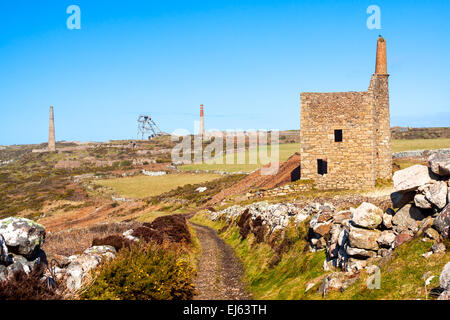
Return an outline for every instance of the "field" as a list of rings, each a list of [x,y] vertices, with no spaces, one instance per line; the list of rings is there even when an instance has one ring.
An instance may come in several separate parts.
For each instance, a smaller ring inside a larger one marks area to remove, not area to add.
[[[432,150],[439,149],[450,148],[450,138],[441,138],[437,139],[423,139],[401,140],[392,140],[392,152],[398,152],[416,150]]]
[[[214,180],[222,176],[221,175],[215,174],[167,174],[169,175],[150,177],[152,176],[141,176],[100,180],[96,182],[99,185],[113,189],[117,193],[124,197],[137,199],[155,196],[188,184],[197,184]]]
[[[187,171],[196,170],[208,170],[230,172],[252,172],[268,162],[264,161],[258,161],[258,164],[249,164],[249,157],[257,154],[256,148],[252,150],[248,150],[234,154],[234,164],[226,164],[226,156],[220,156],[219,160],[223,163],[214,163],[210,164],[206,163],[185,165],[178,168]],[[438,139],[424,139],[402,140],[398,140],[394,139],[392,142],[392,152],[396,153],[397,152],[428,149],[428,150],[450,148],[450,138],[440,138]],[[299,143],[291,143],[287,144],[279,144],[279,155],[280,161],[285,161],[296,152],[299,152],[300,148]],[[246,160],[244,164],[236,164],[238,157],[245,157]],[[270,159],[271,146],[260,150],[264,153],[268,153]]]
[[[271,151],[271,147],[269,146],[266,148],[256,149],[252,149],[240,152],[234,153],[234,164],[226,164],[226,156],[221,156],[217,162],[221,161],[223,163],[216,163],[210,164],[206,163],[186,165],[179,167],[179,169],[188,171],[193,170],[213,170],[229,172],[250,172],[257,169],[263,165],[270,162]],[[288,144],[279,144],[279,161],[285,161],[296,152],[299,152],[300,146],[296,143],[292,143]],[[258,153],[258,149],[263,155],[267,155],[269,161],[263,161],[266,159],[260,159],[257,157]],[[258,164],[250,164],[249,161],[250,157],[258,159]],[[245,157],[245,164],[237,164],[237,159]]]

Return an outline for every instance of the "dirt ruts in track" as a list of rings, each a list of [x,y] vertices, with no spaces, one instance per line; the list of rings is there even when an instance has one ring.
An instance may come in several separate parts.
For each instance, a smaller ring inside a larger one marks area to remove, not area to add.
[[[232,248],[226,244],[219,237],[215,231],[208,227],[192,224],[197,233],[198,238],[200,242],[202,250],[198,267],[198,275],[195,281],[195,285],[199,293],[195,298],[197,300],[246,300],[251,299],[251,295],[245,290],[245,287],[241,280],[243,273],[243,268],[241,262],[235,255]]]

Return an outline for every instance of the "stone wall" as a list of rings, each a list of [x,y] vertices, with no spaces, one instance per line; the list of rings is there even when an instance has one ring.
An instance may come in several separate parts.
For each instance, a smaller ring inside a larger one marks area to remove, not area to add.
[[[447,149],[427,150],[420,150],[406,151],[394,153],[393,152],[392,157],[393,159],[406,158],[420,158],[424,159],[429,157],[431,154],[439,152],[445,154],[450,155],[450,148],[445,148]]]
[[[346,189],[370,187],[375,185],[376,175],[376,162],[375,157],[376,139],[374,107],[374,98],[372,92],[321,93],[301,93],[301,130],[300,134],[301,148],[301,179],[312,179],[318,189]],[[327,174],[323,175],[318,174],[317,162],[318,158],[327,161]],[[335,130],[342,130],[342,142],[335,142]]]
[[[369,88],[369,94],[372,94],[374,98],[376,138],[376,177],[379,178],[388,179],[392,178],[392,159],[391,140],[390,121],[389,98],[389,90],[388,75],[382,75],[376,74],[372,76]]]

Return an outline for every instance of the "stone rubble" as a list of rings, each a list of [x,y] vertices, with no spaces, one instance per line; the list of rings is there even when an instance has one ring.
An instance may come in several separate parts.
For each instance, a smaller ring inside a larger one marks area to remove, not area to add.
[[[154,171],[142,170],[142,173],[147,176],[160,176],[165,175],[168,173],[164,171]]]
[[[56,266],[49,268],[47,258],[45,252],[40,248],[44,244],[46,232],[43,226],[29,219],[13,217],[0,220],[0,281],[9,281],[15,272],[22,271],[29,273],[38,267],[42,267],[41,278],[49,283],[55,283],[55,280],[63,281],[67,289],[73,294],[82,287],[85,282],[90,276],[90,271],[105,261],[115,258],[116,254],[116,250],[110,246],[94,246],[87,249],[81,254],[68,257],[62,257],[61,262]]]
[[[417,190],[419,187],[433,182],[434,180],[433,174],[429,168],[423,165],[415,165],[405,169],[395,172],[393,176],[394,187],[397,192],[405,193],[405,192]]]
[[[200,187],[195,190],[196,191],[200,193],[202,193],[206,191],[207,189],[207,187]]]
[[[442,152],[437,152],[433,154],[428,158],[428,162],[432,171],[436,174],[440,176],[450,176],[450,158],[448,153],[446,154]]]
[[[439,286],[443,291],[439,297],[438,300],[450,300],[450,262],[444,266],[444,267],[439,279]]]
[[[229,221],[234,220],[242,214],[247,208],[253,221],[260,217],[262,220],[262,224],[268,228],[268,233],[271,234],[274,230],[287,227],[292,222],[298,224],[311,216],[314,212],[318,212],[323,206],[317,203],[311,204],[304,208],[301,208],[292,203],[269,204],[268,201],[257,202],[247,206],[241,206],[235,205],[218,212],[210,212],[210,219],[215,221],[220,217],[224,217]]]

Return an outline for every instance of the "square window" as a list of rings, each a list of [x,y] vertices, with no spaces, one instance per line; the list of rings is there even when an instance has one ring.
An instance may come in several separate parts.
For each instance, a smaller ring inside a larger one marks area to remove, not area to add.
[[[319,175],[323,175],[327,174],[327,161],[326,161],[322,159],[318,159],[317,162],[318,173]]]
[[[334,130],[335,143],[336,142],[342,142],[343,140],[343,136],[342,129],[337,129],[339,130]]]

